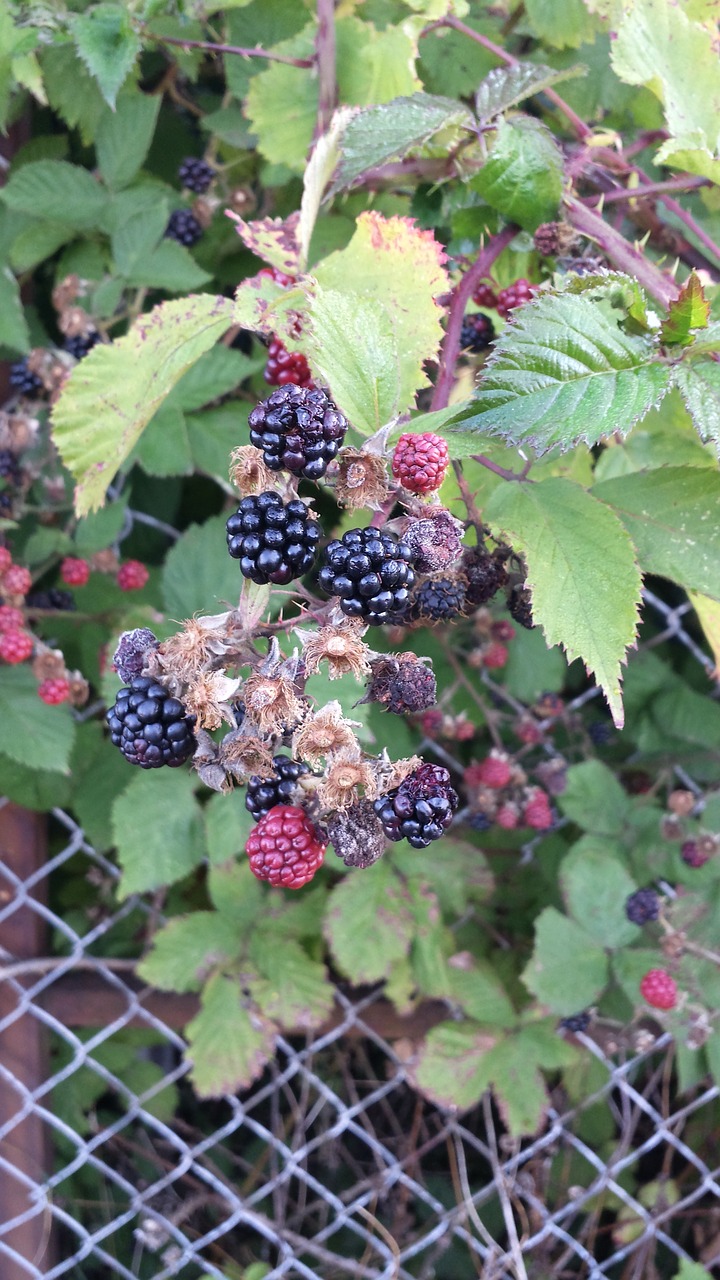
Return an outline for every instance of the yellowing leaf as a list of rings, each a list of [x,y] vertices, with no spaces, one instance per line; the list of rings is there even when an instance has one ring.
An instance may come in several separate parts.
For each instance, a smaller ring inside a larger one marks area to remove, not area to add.
[[[720,678],[720,603],[716,600],[712,599],[697,592],[689,591],[688,596],[700,622],[703,632],[714,657],[716,678]]]
[[[236,229],[245,246],[258,257],[282,271],[292,275],[298,271],[298,251],[297,230],[299,215],[296,211],[286,219],[266,218],[248,222],[231,213]]]

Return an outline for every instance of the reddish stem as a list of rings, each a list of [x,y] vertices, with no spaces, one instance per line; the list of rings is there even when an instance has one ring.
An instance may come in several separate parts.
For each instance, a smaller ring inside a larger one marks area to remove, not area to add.
[[[589,208],[577,198],[570,196],[565,199],[570,223],[583,235],[595,241],[617,268],[636,278],[649,295],[653,297],[666,308],[678,297],[679,286],[639,252],[617,231],[608,225],[596,211]]]
[[[322,136],[329,128],[331,119],[337,103],[335,19],[334,10],[334,0],[317,0],[317,15],[318,27],[315,41],[316,63],[318,70],[318,110],[315,131],[315,138]]]
[[[636,198],[645,198],[667,192],[691,190],[710,185],[709,181],[704,178],[687,176],[689,177],[680,177],[636,187],[629,187],[607,192],[604,196],[604,204],[615,203]]]
[[[248,57],[259,57],[303,68],[309,68],[315,66],[315,59],[298,59],[265,50],[259,47],[250,48],[188,39],[177,38],[145,31],[145,37],[158,43],[176,46],[187,49],[196,48],[219,54],[223,53]]]

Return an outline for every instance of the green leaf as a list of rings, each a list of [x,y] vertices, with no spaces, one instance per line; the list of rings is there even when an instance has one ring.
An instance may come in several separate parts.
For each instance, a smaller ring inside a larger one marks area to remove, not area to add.
[[[9,208],[40,218],[44,218],[56,224],[65,224],[77,229],[92,228],[97,226],[107,206],[108,194],[87,170],[62,160],[40,160],[24,165],[12,175],[2,191],[2,198]]]
[[[488,1026],[509,1027],[515,1018],[513,1007],[497,974],[490,963],[473,959],[468,968],[447,966],[447,989],[445,995],[460,1006],[466,1015]]]
[[[621,519],[636,547],[641,568],[645,571],[663,576],[688,588],[720,600],[720,529],[716,518],[720,500],[720,474],[712,468],[690,466],[686,467],[663,467],[644,473],[637,472],[595,485],[592,491],[595,497],[608,504]]]
[[[420,1048],[416,1062],[411,1071],[412,1081],[417,1088],[441,1107],[465,1110],[477,1103],[488,1086],[487,1055],[496,1043],[496,1034],[490,1034],[473,1022],[461,1023],[441,1023],[430,1031]]]
[[[576,1056],[571,1046],[560,1041],[555,1031],[542,1024],[532,1024],[518,1033],[509,1035],[500,1041],[485,1055],[484,1068],[488,1084],[492,1087],[501,1117],[514,1138],[537,1133],[545,1121],[550,1103],[547,1086],[540,1069],[544,1064],[550,1068],[568,1064]]]
[[[522,975],[525,985],[551,1011],[562,1016],[568,1016],[586,1007],[599,997],[606,985],[608,976],[608,961],[603,947],[596,944],[587,931],[552,907],[546,907],[535,921],[535,943],[532,957]]]
[[[196,411],[212,401],[220,398],[235,390],[258,366],[257,362],[251,360],[243,353],[218,344],[201,357],[181,378],[169,397],[170,403],[188,413]],[[227,406],[228,411],[234,413],[238,424],[247,425],[242,421],[243,405]],[[239,441],[233,440],[230,449]]]
[[[250,947],[250,956],[262,976],[252,984],[252,994],[263,1014],[287,1031],[309,1030],[318,1027],[328,1018],[334,1007],[334,989],[327,977],[325,966],[310,957],[296,941],[283,938],[281,946],[276,931],[259,931],[253,934]]]
[[[625,819],[631,807],[627,794],[610,769],[598,760],[589,760],[570,767],[567,772],[567,787],[556,801],[564,815],[583,829],[598,835],[617,836],[622,830]]]
[[[26,354],[31,346],[28,326],[20,298],[18,283],[10,271],[3,266],[0,270],[0,345],[20,354]]]
[[[611,851],[613,846],[597,835],[587,835],[577,842],[561,863],[559,872],[560,884],[568,912],[599,945],[608,948],[617,948],[636,940],[639,930],[626,917],[624,906],[628,896],[638,888],[619,860]]]
[[[661,343],[668,345],[691,345],[694,339],[692,331],[707,328],[710,311],[710,304],[705,298],[701,283],[694,269],[683,285],[677,299],[670,304],[667,318],[663,324],[660,333]]]
[[[503,685],[513,697],[528,704],[536,702],[544,691],[560,692],[564,686],[567,675],[567,663],[563,654],[557,647],[548,647],[539,628],[530,630],[519,628],[509,648],[509,658],[503,670]]]
[[[23,273],[32,269],[40,262],[51,256],[63,245],[73,238],[73,228],[55,223],[40,222],[26,217],[27,225],[13,241],[9,256],[11,265],[16,272]]]
[[[302,201],[297,226],[297,237],[298,269],[304,271],[307,267],[310,245],[324,192],[343,153],[345,132],[352,115],[351,108],[342,108],[334,112],[328,131],[317,139],[304,173]]]
[[[414,148],[422,146],[439,131],[471,124],[470,114],[462,103],[452,99],[423,93],[417,93],[409,97],[399,97],[388,103],[363,109],[352,117],[343,134],[341,159],[330,192],[334,194],[350,186],[366,171],[394,158],[401,158]]]
[[[489,204],[507,218],[534,232],[539,224],[556,216],[563,188],[563,156],[550,131],[539,120],[520,114],[499,121],[488,159],[472,184]]]
[[[7,756],[0,756],[0,772],[2,795],[11,802],[31,810],[45,813],[57,806],[63,807],[68,804],[70,793],[70,781],[68,776],[46,770],[40,770],[34,764],[30,766],[18,764]]]
[[[455,419],[464,429],[498,435],[515,445],[533,446],[539,453],[557,445],[567,449],[583,441],[593,446],[605,435],[616,433],[623,435],[654,406],[659,403],[669,386],[669,368],[656,362],[653,347],[647,338],[628,335],[591,298],[566,294],[541,296],[518,311],[517,318],[503,331],[484,370],[480,386],[472,404]]]
[[[563,69],[555,69],[541,64],[517,62],[512,65],[493,69],[479,85],[475,98],[475,108],[479,121],[487,122],[528,97],[533,96],[566,79],[583,75],[586,69],[580,65]]]
[[[228,484],[229,457],[239,440],[247,439],[243,429],[246,424],[246,416],[240,412],[240,405],[230,404],[195,414],[188,414],[186,420],[190,449],[195,469],[213,477],[224,487]]]
[[[303,171],[307,152],[310,145],[317,113],[317,82],[306,69],[273,61],[263,70],[252,77],[245,102],[245,113],[258,140],[257,147],[270,163],[286,165],[298,174]],[[299,34],[274,46],[273,51],[293,58],[309,58],[313,56],[314,27],[310,25]]]
[[[585,43],[591,43],[596,35],[599,24],[588,10],[592,6],[584,4],[582,0],[526,0],[525,8],[528,20],[534,33],[545,43],[558,48],[576,48]]]
[[[77,523],[74,534],[75,549],[77,554],[84,557],[107,548],[117,540],[123,528],[127,515],[127,497],[108,503],[104,508],[81,519]]]
[[[680,1263],[680,1266],[673,1280],[712,1280],[711,1274],[701,1264],[692,1262],[687,1259],[683,1259]]]
[[[128,763],[104,732],[100,723],[93,721],[79,725],[76,743],[71,760],[73,788],[72,807],[88,839],[97,850],[104,851],[113,847],[113,833],[111,820],[112,804],[128,784]]]
[[[96,148],[99,167],[104,180],[112,188],[119,189],[125,186],[134,178],[144,161],[152,140],[162,98],[160,94],[146,94],[134,92],[121,95],[115,113],[105,113],[98,128],[96,139]]]
[[[84,145],[88,146],[93,142],[97,128],[107,109],[98,85],[78,57],[73,44],[53,44],[42,49],[40,56],[44,85],[52,109],[72,128],[78,128]]]
[[[208,855],[211,864],[222,864],[242,853],[247,839],[255,824],[245,805],[246,791],[242,788],[227,794],[215,794],[203,807]]]
[[[402,368],[397,329],[392,316],[380,301],[335,291],[316,288],[309,310],[309,330],[304,336],[307,355],[325,383],[332,381],[333,397],[354,427],[364,433],[372,433],[407,406],[401,382]]]
[[[128,280],[140,270],[140,264],[147,262],[163,237],[169,219],[169,203],[158,190],[150,189],[143,192],[148,203],[133,213],[125,212],[111,232],[111,250],[117,272]],[[113,211],[121,209],[126,201],[118,199],[113,201]],[[139,194],[134,188],[122,195],[132,195],[134,205]]]
[[[112,821],[119,861],[123,871],[120,892],[122,897],[173,883],[188,874],[202,859],[205,853],[201,813],[193,794],[194,779],[184,770],[139,771],[112,806]]]
[[[348,876],[331,892],[324,924],[324,932],[336,964],[343,973],[357,983],[374,982],[388,976],[394,962],[407,955],[413,931],[413,919],[407,891],[386,860],[382,860],[359,875]]]
[[[182,292],[198,289],[212,278],[210,274],[199,266],[187,248],[174,240],[165,239],[147,254],[138,257],[127,277],[129,283],[140,287],[159,288],[171,292]]]
[[[158,476],[185,475],[192,471],[192,460],[187,430],[184,416],[181,410],[174,407],[166,401],[155,414],[144,431],[132,456],[132,461],[137,461],[148,474]]]
[[[8,756],[16,763],[55,773],[68,773],[69,760],[75,736],[75,726],[68,704],[51,707],[42,702],[37,693],[38,681],[27,666],[4,666],[0,670],[0,754]]]
[[[712,443],[720,456],[720,364],[714,361],[701,360],[690,364],[676,364],[672,371],[672,383],[678,388],[700,438],[703,442]]]
[[[123,4],[100,3],[72,20],[71,27],[78,54],[96,80],[108,105],[114,110],[118,92],[130,72],[141,49],[141,42],[133,28],[130,15]]]
[[[143,958],[138,967],[139,976],[149,984],[164,990],[183,992],[199,990],[213,969],[234,959],[241,949],[242,939],[232,918],[213,911],[195,911],[191,915],[174,918],[154,934],[152,951]]]
[[[140,437],[140,433],[183,373],[215,343],[232,322],[233,302],[210,295],[200,295],[192,298],[163,303],[137,322],[128,334],[111,345],[99,344],[74,368],[53,411],[54,439],[63,460],[77,482],[76,509],[80,516],[101,505],[108,486]]]
[[[180,620],[190,618],[196,613],[216,613],[223,608],[236,607],[243,581],[237,563],[227,555],[225,531],[226,516],[212,517],[202,525],[192,525],[177,541],[167,556],[163,570],[161,590],[166,611],[173,619]]]
[[[202,994],[200,1011],[187,1026],[188,1052],[193,1065],[190,1077],[200,1099],[235,1094],[238,1090],[246,1088],[259,1076],[274,1052],[275,1032],[271,1024],[244,1006],[241,989],[237,980],[218,974],[210,979]]]
[[[515,549],[526,557],[534,620],[542,627],[548,644],[562,644],[570,662],[580,656],[605,693],[616,727],[623,727],[623,714],[620,681],[626,650],[635,640],[641,581],[630,540],[618,518],[582,488],[558,476],[535,484],[507,483],[493,492],[483,512],[494,531],[506,533]]]

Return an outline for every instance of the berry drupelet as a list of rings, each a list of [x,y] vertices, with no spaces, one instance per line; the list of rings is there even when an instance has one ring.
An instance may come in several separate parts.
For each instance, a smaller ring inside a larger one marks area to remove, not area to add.
[[[267,363],[263,375],[266,382],[272,386],[294,385],[305,389],[316,389],[310,369],[305,356],[299,352],[289,352],[278,338],[274,338],[269,342]]]
[[[239,560],[242,575],[258,584],[284,585],[306,573],[314,562],[321,531],[319,523],[310,517],[307,506],[298,498],[285,504],[277,491],[269,490],[260,494],[245,497],[234,514],[226,522],[229,555]]]
[[[181,163],[178,170],[178,177],[183,187],[197,194],[204,194],[210,186],[215,176],[215,169],[203,159],[196,157],[187,157]]]
[[[413,619],[429,622],[444,622],[458,617],[464,610],[466,598],[466,589],[462,582],[444,577],[423,582],[413,596],[411,610]]]
[[[335,458],[347,431],[347,421],[327,394],[321,389],[287,385],[279,388],[252,410],[249,416],[250,438],[253,445],[262,450],[265,463],[273,471],[284,469],[296,476],[318,481],[324,474],[329,463]]]
[[[305,764],[291,760],[288,756],[278,754],[273,759],[273,776],[264,778],[253,776],[248,780],[245,806],[257,823],[262,818],[277,805],[293,805],[297,797],[297,784],[301,776],[308,773],[308,768]]]
[[[391,621],[398,622],[407,612],[410,599],[410,590],[415,580],[411,553],[408,545],[372,528],[348,530],[341,539],[331,541],[324,552],[324,565],[319,574],[319,584],[328,595],[340,597],[340,609],[347,617],[362,619],[371,625],[382,625]]]
[[[9,377],[10,385],[22,395],[30,397],[43,393],[43,383],[40,377],[28,368],[27,359],[11,364]]]
[[[381,823],[387,837],[394,842],[406,839],[413,848],[425,848],[433,841],[441,837],[451,823],[459,801],[457,793],[450,784],[450,774],[445,768],[424,763],[406,778],[399,787],[380,797],[374,802],[374,810]]]
[[[252,873],[260,880],[268,881],[272,886],[299,889],[311,880],[323,862],[327,842],[302,809],[294,806],[280,804],[271,809],[259,822],[248,838],[246,848]]]
[[[169,219],[165,233],[165,237],[176,241],[185,247],[192,247],[202,238],[203,229],[198,219],[189,209],[181,208],[172,212]]]
[[[520,278],[512,284],[501,290],[497,296],[497,311],[506,321],[514,309],[530,301],[537,290],[537,285],[530,284],[526,278]]]
[[[460,337],[460,345],[463,350],[478,354],[486,350],[491,344],[495,337],[495,331],[491,319],[482,313],[467,314],[463,321]]]
[[[179,700],[169,696],[166,689],[160,684],[148,677],[138,677],[118,692],[114,706],[109,710],[106,717],[112,741],[130,763],[138,765],[144,769],[179,766],[193,753],[197,745],[193,730],[195,717],[187,714],[184,706]]]

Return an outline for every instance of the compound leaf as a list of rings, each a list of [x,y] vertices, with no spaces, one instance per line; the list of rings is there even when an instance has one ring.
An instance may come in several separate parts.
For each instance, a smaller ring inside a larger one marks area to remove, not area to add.
[[[720,456],[720,364],[711,360],[698,360],[697,362],[677,364],[672,371],[673,384],[678,388],[700,438],[704,442],[713,444]]]
[[[211,911],[195,911],[191,915],[173,918],[154,934],[152,951],[138,964],[138,973],[143,980],[160,989],[181,992],[200,990],[209,973],[220,964],[234,959],[241,949],[242,941],[235,922],[231,916]]]
[[[36,160],[24,165],[13,174],[2,192],[2,198],[9,208],[39,218],[80,229],[97,226],[108,204],[108,193],[91,175],[87,170],[63,160]]]
[[[612,854],[612,843],[598,836],[586,835],[577,842],[563,860],[560,867],[560,884],[568,911],[597,944],[604,947],[615,948],[628,944],[637,938],[637,926],[628,921],[624,908],[625,901],[637,886],[618,858]]]
[[[362,109],[352,117],[346,127],[342,143],[342,153],[338,169],[330,190],[335,193],[350,186],[367,170],[394,158],[401,158],[414,148],[424,145],[437,131],[472,123],[468,109],[456,100],[424,93],[417,93],[407,97],[399,97],[387,103]]]
[[[216,973],[207,983],[202,994],[200,1011],[187,1026],[188,1049],[193,1065],[190,1077],[199,1096],[203,1098],[232,1094],[250,1085],[261,1073],[274,1051],[276,1029],[261,1016],[245,1007],[239,980]]]
[[[71,27],[78,54],[98,84],[103,96],[114,111],[118,91],[130,72],[141,49],[141,42],[133,28],[130,14],[124,5],[101,2],[73,19]]]
[[[42,702],[37,693],[38,683],[28,666],[3,666],[0,670],[0,752],[20,764],[58,773],[68,773],[69,760],[75,736],[75,724],[67,705],[51,707]]]
[[[279,947],[277,932],[260,930],[251,939],[250,955],[262,976],[252,985],[252,994],[265,1016],[274,1020],[285,1030],[307,1030],[320,1026],[331,1013],[334,1003],[334,991],[323,964],[311,958],[298,942],[284,937]]]

